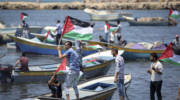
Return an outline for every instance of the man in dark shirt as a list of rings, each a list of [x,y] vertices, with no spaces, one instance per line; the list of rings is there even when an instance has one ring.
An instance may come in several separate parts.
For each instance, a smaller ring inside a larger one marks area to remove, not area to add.
[[[61,85],[58,81],[57,79],[57,75],[53,74],[53,75],[49,81],[48,82],[49,89],[51,89],[52,95],[52,97],[58,98],[62,98],[62,90]]]

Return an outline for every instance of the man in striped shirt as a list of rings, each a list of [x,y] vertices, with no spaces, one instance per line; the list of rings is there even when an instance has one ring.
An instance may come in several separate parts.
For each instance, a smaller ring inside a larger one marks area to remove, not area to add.
[[[112,54],[115,58],[115,72],[114,83],[118,84],[117,85],[117,89],[119,93],[120,99],[120,100],[124,100],[125,89],[124,86],[124,60],[122,56],[120,55],[118,55],[118,49],[112,49]]]

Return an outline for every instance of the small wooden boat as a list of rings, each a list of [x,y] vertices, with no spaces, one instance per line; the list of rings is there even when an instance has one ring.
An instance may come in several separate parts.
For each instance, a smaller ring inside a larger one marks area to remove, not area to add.
[[[96,21],[113,21],[122,20],[125,19],[121,16],[131,16],[133,15],[125,12],[122,12],[118,13],[111,11],[99,11],[91,9],[86,9],[88,8],[84,9],[84,11],[90,15],[91,19],[91,20]]]
[[[122,17],[124,18],[128,21],[129,25],[134,26],[176,26],[178,23],[174,20],[171,19],[167,20],[163,19],[165,18],[157,17],[148,17],[136,18],[124,16]]]
[[[113,81],[114,80],[114,76],[104,76],[99,78],[97,78],[83,83],[79,85],[78,85],[80,100],[111,100],[113,94],[116,89],[116,86]],[[51,94],[44,94],[46,95],[42,95],[37,97],[32,98],[32,99],[41,100],[62,100],[64,99],[50,97]],[[125,82],[124,80],[125,87],[130,84],[131,80],[131,76],[132,75],[128,74],[124,76]],[[70,94],[71,100],[76,100],[76,97],[72,88],[70,88]],[[64,94],[63,97],[64,98],[65,98]],[[27,100],[29,99],[24,99]]]
[[[92,45],[98,44],[99,45],[104,46],[108,48],[117,48],[119,50],[124,50],[124,52],[122,56],[126,59],[130,59],[145,58],[149,58],[150,53],[156,53],[160,55],[162,53],[163,53],[164,50],[158,50],[144,49],[135,49],[122,47],[118,45],[114,44],[104,43],[106,42],[92,41],[88,41],[86,42]]]
[[[105,74],[108,70],[109,69],[111,64],[114,62],[114,58],[111,54],[111,51],[109,50],[107,51],[105,51],[96,53],[83,57],[83,69],[84,73],[82,77],[83,78],[87,79],[90,78]],[[15,83],[16,82],[32,82],[47,81],[49,80],[53,73],[54,72],[56,71],[57,67],[60,64],[51,64],[53,65],[48,65],[34,66],[30,66],[29,69],[31,71],[27,72],[24,72],[16,70],[13,73]],[[58,76],[60,81],[63,81],[65,77],[65,73],[61,72],[60,72]],[[123,55],[123,51],[119,51],[120,56],[122,53]]]
[[[22,33],[22,28],[16,27],[12,27],[14,28],[10,28],[0,29],[0,36],[2,36],[2,39],[0,40],[0,44],[5,44],[11,42],[12,42],[12,41],[11,37],[10,39],[8,35],[17,35]],[[29,28],[30,34],[31,32],[36,33],[40,33],[43,28],[39,26],[32,26]]]
[[[18,47],[22,52],[31,53],[41,54],[52,55],[58,55],[57,46],[56,44],[53,44],[42,42],[39,40],[35,38],[36,39],[29,39],[21,37],[17,37],[10,35],[9,36],[15,43],[16,41],[16,44]],[[90,48],[86,47],[84,47],[83,50],[83,56],[93,53],[97,52],[97,49]],[[62,44],[62,53],[64,53],[64,47]]]

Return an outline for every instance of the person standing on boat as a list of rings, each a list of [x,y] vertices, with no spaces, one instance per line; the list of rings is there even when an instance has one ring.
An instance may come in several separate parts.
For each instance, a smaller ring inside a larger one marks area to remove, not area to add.
[[[72,86],[75,92],[77,100],[78,98],[79,100],[79,92],[77,86],[78,79],[80,71],[80,65],[79,60],[80,62],[77,52],[72,49],[72,42],[68,41],[65,44],[65,48],[66,50],[64,54],[62,56],[61,52],[61,48],[59,46],[57,47],[59,56],[60,60],[61,59],[65,57],[67,57],[67,58],[69,69],[67,73],[65,81],[63,85],[66,95],[67,100],[70,100],[69,89]]]
[[[52,96],[52,97],[61,98],[62,98],[62,91],[61,84],[59,81],[58,83],[57,76],[58,75],[54,74],[53,75],[49,81],[48,82],[48,86],[50,90],[51,88]]]
[[[56,44],[58,45],[60,41],[62,30],[61,23],[60,25],[60,20],[57,20],[56,29],[55,31],[57,32],[56,39]]]
[[[75,43],[76,51],[79,56],[79,57],[80,70],[83,72],[82,59],[82,47],[83,49],[82,45],[82,41],[80,40],[75,40]]]
[[[114,42],[115,44],[115,36],[116,34],[112,32],[110,32],[110,36],[108,37],[110,37],[109,42],[113,44]]]
[[[118,40],[117,44],[119,42],[122,41],[118,39],[121,37],[121,25],[119,19],[117,22],[117,30],[116,30],[111,33],[116,34],[117,38],[117,42]]]
[[[109,33],[110,26],[108,21],[105,21],[104,29],[105,35],[105,40],[108,41]]]
[[[112,49],[112,51],[111,51],[113,56],[115,57],[115,70],[114,83],[118,84],[117,85],[117,89],[119,93],[120,99],[120,100],[124,100],[125,91],[124,82],[124,58],[120,55],[118,55],[118,49]]]
[[[22,28],[23,28],[21,36],[25,38],[29,38],[29,26],[25,21],[24,19],[22,22]]]
[[[163,65],[158,61],[158,57],[156,53],[152,53],[151,55],[150,53],[150,61],[152,61],[151,68],[148,70],[146,71],[151,75],[150,90],[150,98],[151,100],[155,100],[155,91],[157,94],[158,100],[162,100],[161,90],[162,84],[162,77]]]
[[[17,61],[14,67],[14,70],[16,68],[19,63],[21,63],[21,65],[18,69],[18,70],[27,72],[28,70],[29,72],[28,63],[28,59],[25,54],[26,53],[22,53],[22,57],[19,59]]]

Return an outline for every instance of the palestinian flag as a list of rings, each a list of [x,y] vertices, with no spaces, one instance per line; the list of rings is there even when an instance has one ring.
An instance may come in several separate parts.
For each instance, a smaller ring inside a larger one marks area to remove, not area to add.
[[[55,40],[51,35],[51,33],[50,35],[51,31],[49,31],[46,33],[45,40],[48,42],[54,42]]]
[[[66,66],[67,60],[66,62],[66,57],[64,57],[64,58],[56,71],[55,74],[58,73],[67,71],[66,70]]]
[[[96,60],[98,60],[96,58],[93,58],[89,59],[83,60],[83,63],[86,65],[96,64]]]
[[[106,24],[107,28],[108,31],[111,32],[112,32],[118,29],[117,25],[110,24]]]
[[[23,12],[23,13],[20,14],[20,21],[21,21],[25,20],[28,16],[28,14]]]
[[[161,61],[167,62],[172,64],[180,66],[180,55],[175,55],[177,54],[173,53],[172,44],[171,42],[162,54],[159,59]]]
[[[176,10],[170,9],[169,12],[169,16],[172,18],[179,18],[180,16],[179,12]]]
[[[63,29],[62,35],[64,36],[62,37],[69,38],[79,40],[90,40],[92,39],[93,27],[91,27],[91,24],[87,22],[82,21],[71,17],[69,16],[67,16],[66,19]]]
[[[94,49],[102,49],[103,47],[99,45],[88,45],[87,47]]]
[[[66,73],[69,71],[69,68],[67,67],[66,66],[67,63],[66,56],[62,61],[58,68],[55,72],[55,74]],[[83,75],[83,72],[81,70],[80,73],[78,77],[78,82],[80,80]]]

